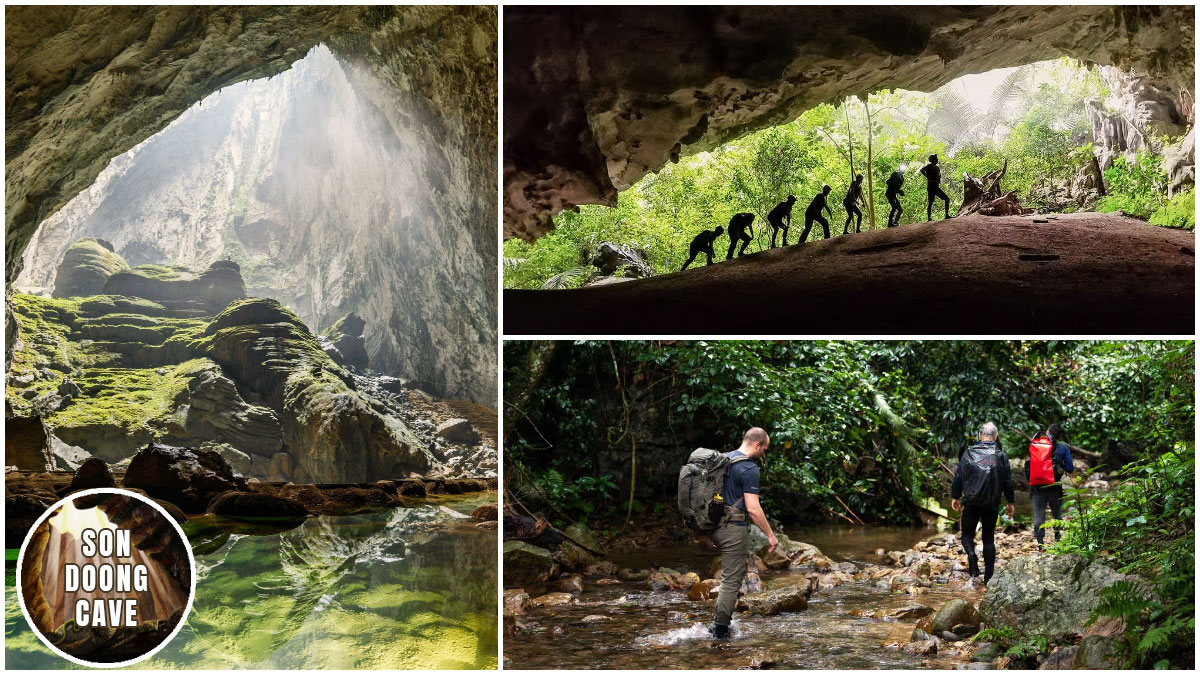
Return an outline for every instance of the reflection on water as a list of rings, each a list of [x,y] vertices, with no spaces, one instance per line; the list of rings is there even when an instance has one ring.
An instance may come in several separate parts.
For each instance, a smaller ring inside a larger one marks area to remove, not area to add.
[[[494,493],[425,500],[418,506],[357,515],[313,517],[295,529],[280,531],[206,517],[191,520],[185,528],[195,548],[198,571],[197,594],[187,624],[170,644],[138,667],[163,669],[190,668],[352,669],[495,668],[497,664],[496,575],[497,548],[495,531],[481,530],[461,515],[495,499]],[[64,668],[72,665],[49,652],[28,629],[16,598],[12,568],[6,568],[6,668]]]
[[[709,639],[706,626],[712,619],[713,603],[691,602],[680,592],[648,593],[644,584],[625,583],[609,586],[586,586],[579,605],[532,610],[520,619],[526,629],[505,632],[505,664],[515,669],[645,668],[712,669],[755,667],[820,669],[953,668],[960,666],[963,658],[944,654],[926,658],[883,648],[884,643],[908,641],[915,621],[881,621],[851,616],[852,609],[893,609],[919,602],[936,608],[956,596],[977,604],[983,595],[977,591],[948,591],[936,585],[920,596],[894,595],[887,590],[863,582],[822,589],[810,598],[809,610],[766,617],[738,614],[733,623],[734,639],[720,644]],[[814,544],[835,560],[877,561],[874,549],[903,550],[938,533],[934,529],[905,527],[822,527],[786,530],[789,537]],[[679,546],[623,555],[618,564],[644,567],[651,563],[681,570],[701,570],[716,554],[699,546]],[[764,577],[769,589],[796,584],[803,574],[787,572]],[[600,614],[610,620],[583,622],[585,616]]]

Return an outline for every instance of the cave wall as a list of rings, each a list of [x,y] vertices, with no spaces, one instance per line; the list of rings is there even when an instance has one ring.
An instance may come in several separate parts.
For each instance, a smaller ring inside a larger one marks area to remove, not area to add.
[[[312,244],[314,258],[341,247],[355,274],[340,287],[314,290],[328,295],[314,314],[315,327],[351,309],[373,321],[367,337],[376,365],[429,381],[444,395],[495,404],[496,267],[495,232],[496,7],[278,7],[13,7],[6,13],[6,279],[11,283],[20,273],[22,254],[39,225],[93,183],[110,160],[146,140],[207,95],[231,83],[278,74],[323,42],[336,54],[358,98],[405,143],[407,172],[416,175],[405,208],[393,210],[394,230],[372,240],[371,233],[328,231]],[[397,264],[408,249],[425,251],[423,259]]]
[[[532,240],[552,229],[552,215],[580,204],[615,204],[616,194],[683,153],[699,152],[759,129],[791,120],[816,104],[888,88],[930,91],[959,76],[1065,56],[1138,71],[1169,95],[1191,98],[1194,78],[1194,9],[1188,6],[796,7],[507,7],[505,11],[504,236]]]

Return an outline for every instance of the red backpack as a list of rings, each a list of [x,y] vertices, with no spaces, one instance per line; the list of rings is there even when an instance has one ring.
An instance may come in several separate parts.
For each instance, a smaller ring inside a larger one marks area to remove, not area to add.
[[[1050,437],[1043,435],[1039,435],[1032,440],[1029,447],[1030,456],[1029,463],[1029,482],[1031,486],[1043,486],[1055,484],[1055,476],[1053,456],[1054,452],[1054,443]]]

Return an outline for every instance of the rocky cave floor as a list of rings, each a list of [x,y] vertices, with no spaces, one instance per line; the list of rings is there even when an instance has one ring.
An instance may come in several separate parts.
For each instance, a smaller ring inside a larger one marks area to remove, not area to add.
[[[1194,321],[1194,232],[1159,228],[1119,214],[1078,213],[1003,217],[974,215],[793,244],[804,224],[800,215],[791,228],[791,246],[751,254],[726,262],[719,250],[720,262],[682,272],[582,289],[560,291],[504,290],[504,331],[510,335],[561,334],[659,334],[684,335],[794,333],[1006,334],[1011,333],[1191,333]],[[840,232],[842,222],[835,222],[831,231]]]

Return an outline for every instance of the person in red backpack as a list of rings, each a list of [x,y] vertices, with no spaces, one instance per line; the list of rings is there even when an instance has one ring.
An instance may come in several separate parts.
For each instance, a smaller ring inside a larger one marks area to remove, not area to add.
[[[1030,486],[1030,493],[1034,516],[1034,535],[1038,545],[1039,551],[1044,550],[1044,532],[1043,527],[1046,521],[1046,509],[1048,505],[1054,520],[1060,520],[1063,491],[1061,481],[1064,473],[1071,474],[1075,471],[1069,445],[1063,441],[1065,435],[1060,425],[1056,423],[1050,425],[1044,435],[1040,434],[1030,442],[1030,457],[1025,469]],[[1061,528],[1054,527],[1056,543],[1061,536]]]

